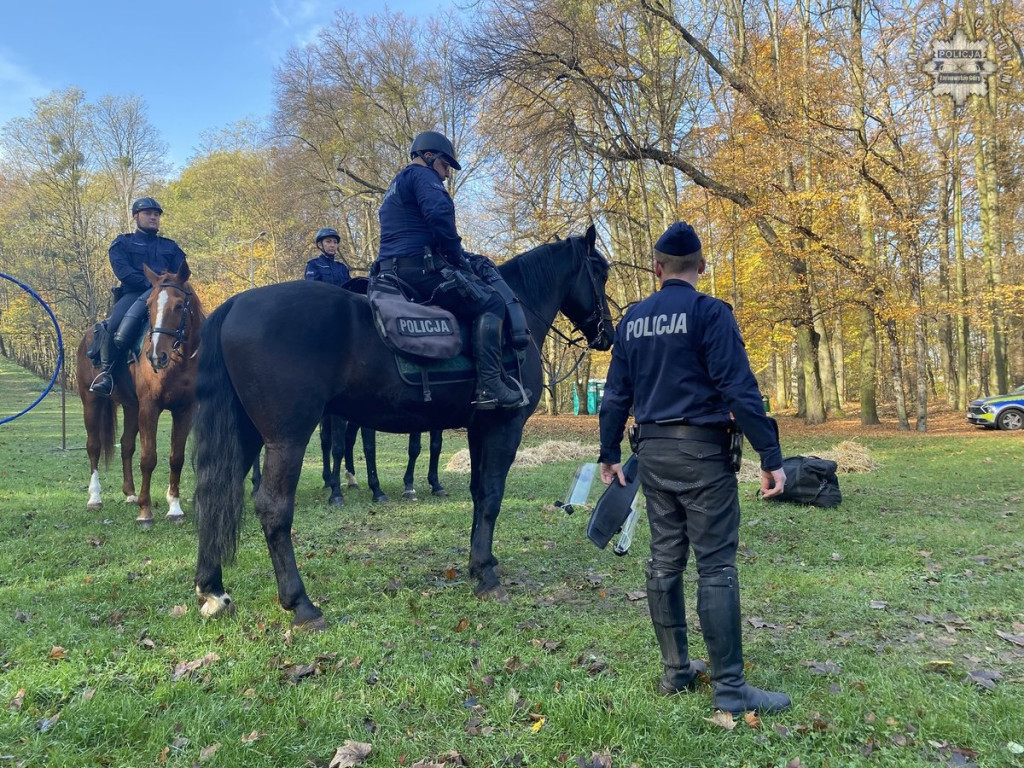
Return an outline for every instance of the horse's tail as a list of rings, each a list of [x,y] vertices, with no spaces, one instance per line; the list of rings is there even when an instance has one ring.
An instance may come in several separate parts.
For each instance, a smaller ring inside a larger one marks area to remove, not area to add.
[[[94,423],[98,428],[98,433],[102,460],[105,468],[109,468],[114,453],[115,439],[117,428],[117,410],[112,397],[95,397],[93,406],[96,421]]]
[[[196,388],[198,407],[193,429],[194,436],[192,458],[196,479],[195,503],[199,538],[199,567],[218,567],[233,560],[239,539],[244,500],[243,481],[248,468],[245,462],[246,443],[251,441],[255,428],[239,400],[223,357],[221,330],[234,302],[229,299],[206,319],[201,328],[201,347]]]
[[[93,343],[94,333],[91,329],[83,338],[78,347],[76,356],[77,364],[77,382],[79,394],[83,407],[83,413],[88,439],[98,441],[100,458],[105,468],[109,468],[114,452],[117,428],[117,410],[113,397],[100,397],[90,391],[89,386],[95,371],[92,361],[86,354],[86,349]]]

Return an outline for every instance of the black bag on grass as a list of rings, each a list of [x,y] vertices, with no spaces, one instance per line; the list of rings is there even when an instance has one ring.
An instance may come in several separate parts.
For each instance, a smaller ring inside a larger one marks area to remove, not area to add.
[[[830,508],[838,506],[843,501],[836,472],[838,466],[836,462],[814,456],[795,456],[783,459],[783,468],[786,474],[786,483],[782,494],[768,498],[769,501],[779,501]]]

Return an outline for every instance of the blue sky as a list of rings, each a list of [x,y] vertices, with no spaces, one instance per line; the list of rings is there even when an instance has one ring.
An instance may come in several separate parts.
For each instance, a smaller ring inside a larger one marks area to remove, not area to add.
[[[368,0],[233,0],[175,0],[153,3],[95,0],[0,0],[0,125],[31,114],[32,100],[74,85],[84,91],[89,102],[106,95],[141,95],[147,103],[149,119],[170,147],[170,161],[178,168],[185,164],[198,145],[201,133],[218,130],[242,119],[267,117],[273,110],[273,72],[288,48],[316,41],[317,31],[331,22],[338,7],[362,16],[384,11],[385,3]],[[429,17],[448,5],[429,0],[391,0],[386,6],[390,11]]]

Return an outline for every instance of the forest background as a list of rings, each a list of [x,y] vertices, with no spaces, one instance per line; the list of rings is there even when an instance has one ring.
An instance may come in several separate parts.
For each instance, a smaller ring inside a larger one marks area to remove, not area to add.
[[[314,44],[290,50],[276,69],[275,110],[263,123],[234,123],[206,140],[181,171],[171,174],[166,148],[141,96],[92,95],[75,88],[52,92],[0,129],[0,270],[33,287],[55,311],[70,350],[110,305],[109,242],[131,227],[131,199],[152,194],[166,210],[161,230],[187,252],[195,283],[208,309],[250,286],[300,278],[317,228],[331,225],[342,233],[341,255],[359,275],[377,255],[379,201],[417,132],[434,128],[452,137],[463,168],[452,185],[465,246],[499,261],[597,222],[602,248],[614,263],[608,293],[621,309],[656,289],[650,258],[654,240],[675,219],[689,220],[703,237],[709,269],[699,288],[732,303],[758,380],[775,408],[792,408],[811,425],[859,408],[862,424],[878,424],[880,408],[892,408],[902,428],[926,430],[930,403],[963,410],[974,396],[1002,393],[1024,379],[1024,8],[1014,3],[857,0],[837,5],[812,0],[634,1],[504,0],[421,20],[386,12],[364,18],[340,11]],[[44,376],[52,374],[59,351],[48,319],[30,297],[9,281],[0,281],[0,353]],[[932,92],[932,40],[949,40],[958,29],[985,46],[987,89],[958,108],[952,98]],[[603,377],[607,357],[584,355],[554,337],[545,344],[548,413],[569,408],[571,384]]]

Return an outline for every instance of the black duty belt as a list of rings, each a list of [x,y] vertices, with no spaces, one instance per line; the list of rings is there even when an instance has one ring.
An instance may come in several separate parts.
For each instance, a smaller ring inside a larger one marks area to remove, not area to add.
[[[385,272],[392,271],[398,268],[413,268],[422,269],[424,265],[424,257],[421,253],[416,255],[390,258],[378,259],[377,263],[379,272]]]
[[[637,440],[652,439],[682,439],[723,444],[728,444],[731,440],[732,428],[727,426],[719,427],[688,425],[639,424],[636,428]]]

